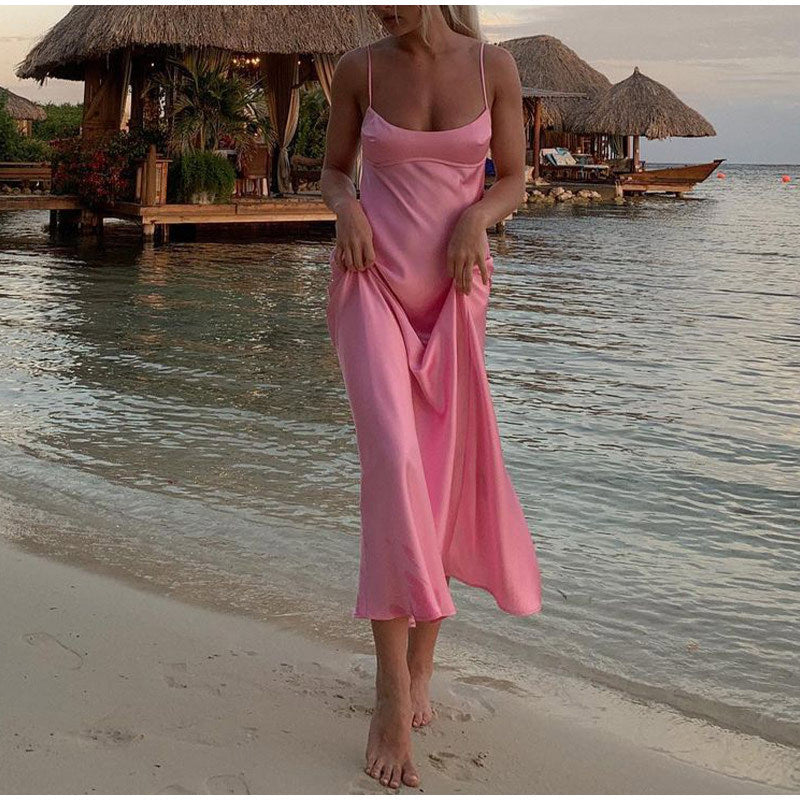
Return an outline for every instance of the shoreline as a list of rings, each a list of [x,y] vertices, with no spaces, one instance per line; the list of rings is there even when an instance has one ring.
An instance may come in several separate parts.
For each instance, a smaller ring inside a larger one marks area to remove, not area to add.
[[[328,641],[309,630],[291,629],[291,621],[260,620],[191,603],[96,570],[56,560],[0,537],[1,595],[5,612],[0,627],[6,658],[2,681],[6,724],[0,738],[5,793],[173,793],[390,792],[361,771],[372,697],[375,663],[371,653]],[[545,676],[533,692],[466,666],[438,668],[431,685],[437,717],[429,728],[413,732],[414,755],[422,779],[420,787],[402,792],[451,793],[769,793],[800,788],[800,751],[704,723],[562,676]]]
[[[328,645],[363,654],[373,652],[369,626],[356,624],[344,610],[352,600],[350,592],[328,584],[321,594],[318,585],[297,574],[250,556],[250,563],[233,561],[230,553],[224,571],[205,557],[205,552],[190,551],[186,541],[181,555],[161,548],[157,539],[110,536],[111,527],[120,528],[113,515],[114,504],[109,506],[112,516],[93,508],[89,517],[83,512],[79,523],[72,512],[64,516],[62,507],[42,498],[21,505],[0,496],[0,537],[29,552],[113,578],[135,587],[216,611],[239,615],[305,634]],[[537,686],[548,676],[558,675],[561,681],[553,689],[561,693],[565,680],[577,688],[592,684],[599,692],[606,690],[630,702],[658,706],[664,712],[791,749],[800,754],[797,724],[765,715],[670,686],[644,683],[569,657],[538,650],[535,636],[526,642],[509,639],[486,628],[478,630],[459,614],[449,620],[437,648],[437,666],[455,670],[468,661],[472,669],[501,680],[505,685],[521,691]],[[22,481],[33,484],[39,476],[25,475]],[[151,518],[151,523],[163,524],[163,518]]]

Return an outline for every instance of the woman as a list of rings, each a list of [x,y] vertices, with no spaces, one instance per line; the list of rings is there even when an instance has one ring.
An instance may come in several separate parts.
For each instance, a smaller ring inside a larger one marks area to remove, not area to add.
[[[504,465],[484,363],[485,319],[493,268],[486,229],[516,208],[524,191],[524,140],[520,81],[512,55],[481,40],[475,6],[371,6],[390,35],[373,44],[344,54],[335,68],[322,183],[323,199],[336,214],[336,244],[330,256],[327,317],[352,409],[361,465],[361,559],[355,617],[371,619],[377,657],[376,702],[368,736],[365,771],[386,786],[419,785],[419,776],[412,760],[410,729],[430,723],[433,715],[428,694],[436,639],[442,619],[456,613],[449,589],[449,577],[489,591],[506,612],[523,616],[540,611],[539,573],[533,541]],[[484,194],[484,167],[490,142],[497,178]],[[359,199],[351,179],[360,138],[363,162]]]

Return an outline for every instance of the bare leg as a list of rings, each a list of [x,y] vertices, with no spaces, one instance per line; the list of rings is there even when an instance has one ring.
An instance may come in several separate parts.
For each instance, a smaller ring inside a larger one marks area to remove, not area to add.
[[[412,727],[421,727],[430,723],[433,717],[429,694],[429,685],[434,669],[434,649],[441,624],[441,620],[429,622],[416,621],[416,628],[409,629],[409,638],[407,660],[411,683],[410,689],[412,709]]]
[[[385,786],[397,789],[402,782],[409,786],[418,786],[419,777],[411,757],[410,725],[412,717],[410,693],[411,680],[407,662],[408,636],[408,617],[400,617],[390,620],[371,620],[377,659],[376,688],[376,701],[367,741],[365,772]]]
[[[409,629],[407,660],[411,681],[412,727],[421,727],[430,723],[433,718],[433,710],[430,702],[429,687],[434,668],[434,651],[442,619],[431,622],[416,622],[416,627]],[[447,576],[448,587],[451,577]]]

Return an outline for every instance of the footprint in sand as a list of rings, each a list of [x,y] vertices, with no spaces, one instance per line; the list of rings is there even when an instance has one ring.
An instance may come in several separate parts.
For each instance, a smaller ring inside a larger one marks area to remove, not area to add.
[[[438,770],[454,780],[463,781],[486,780],[480,773],[485,766],[488,753],[482,752],[474,755],[464,756],[447,751],[440,751],[427,754],[429,763]]]
[[[214,684],[201,680],[193,680],[190,676],[187,662],[174,662],[165,664],[164,677],[165,682],[170,688],[185,689],[191,688],[206,692],[214,696],[221,696],[224,683]]]
[[[187,676],[188,668],[186,662],[176,662],[167,664],[168,671],[165,671],[164,678],[168,686],[172,688],[188,688]]]
[[[159,794],[195,794],[195,792],[190,789],[179,784],[174,783],[167,786],[157,792]]]
[[[485,687],[500,690],[518,696],[524,696],[529,693],[514,682],[507,680],[485,675],[471,675],[456,678],[457,681],[465,685]]]
[[[211,777],[207,779],[206,784],[209,794],[250,794],[249,788],[246,782],[240,775],[226,774],[219,774]]]
[[[469,711],[456,707],[442,704],[433,700],[432,705],[437,719],[459,722],[470,722],[475,719],[475,715]]]
[[[124,728],[87,728],[80,733],[82,737],[102,744],[116,746],[127,745],[144,738],[144,735]]]
[[[73,649],[64,644],[52,635],[46,632],[32,632],[24,635],[24,639],[31,645],[39,648],[43,654],[51,661],[52,665],[58,668],[76,670],[82,667],[84,660],[83,656]]]

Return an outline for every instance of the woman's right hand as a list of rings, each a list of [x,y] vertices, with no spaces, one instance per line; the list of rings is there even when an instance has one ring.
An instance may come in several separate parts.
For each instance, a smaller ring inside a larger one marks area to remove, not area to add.
[[[359,200],[353,197],[337,211],[336,224],[336,244],[334,250],[334,261],[345,270],[355,270],[362,271],[374,265],[375,261],[371,226]]]

